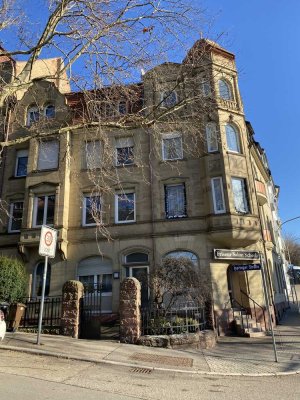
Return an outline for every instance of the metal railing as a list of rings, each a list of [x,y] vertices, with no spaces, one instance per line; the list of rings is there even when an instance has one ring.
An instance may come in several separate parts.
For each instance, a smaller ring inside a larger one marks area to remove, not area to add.
[[[261,310],[261,313],[263,318],[265,330],[267,329],[265,313],[264,307],[259,304],[245,292],[241,289],[240,290],[241,294],[245,296],[245,297],[253,303],[250,305],[250,309],[251,317],[255,319],[256,323],[256,327],[258,327],[258,324],[261,323],[261,319],[257,312],[257,308]],[[253,307],[251,307],[251,305],[253,305]]]
[[[153,305],[141,310],[142,322],[142,335],[167,335],[185,333],[194,333],[206,329],[205,311],[204,307],[201,307],[192,302],[193,303],[176,304],[176,307],[171,307],[167,310],[163,308],[157,308]]]
[[[45,299],[42,323],[43,327],[52,328],[56,328],[60,327],[61,321],[62,296],[58,297],[48,297]],[[41,300],[40,298],[35,298],[33,299],[25,299],[22,303],[26,305],[25,311],[20,323],[20,328],[36,328],[38,325],[39,314],[40,310]]]

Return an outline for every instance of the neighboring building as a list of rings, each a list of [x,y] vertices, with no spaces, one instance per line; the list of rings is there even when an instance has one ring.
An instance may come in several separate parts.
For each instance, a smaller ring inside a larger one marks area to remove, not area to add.
[[[31,135],[30,140],[8,147],[2,167],[2,199],[6,202],[8,214],[3,213],[0,237],[0,253],[23,258],[30,276],[30,298],[41,295],[43,260],[38,254],[40,227],[45,224],[54,226],[60,232],[57,257],[50,261],[46,292],[47,297],[60,294],[64,282],[70,279],[79,279],[87,285],[101,282],[103,287],[103,312],[118,312],[120,282],[125,276],[146,277],[154,265],[160,265],[166,255],[188,257],[211,284],[215,317],[221,334],[226,332],[233,317],[233,311],[240,305],[249,310],[264,304],[260,271],[234,272],[233,265],[260,263],[256,255],[250,258],[249,251],[261,252],[266,264],[270,300],[278,319],[287,305],[282,246],[277,204],[278,190],[274,185],[263,150],[255,140],[251,125],[246,122],[239,90],[234,55],[212,42],[201,38],[193,47],[182,64],[168,63],[160,65],[145,74],[141,83],[127,87],[126,92],[121,88],[106,88],[98,92],[66,93],[68,82],[37,79],[15,103],[7,133],[11,140]],[[140,114],[156,115],[162,110],[167,110],[189,98],[195,99],[187,102],[169,117],[167,112],[151,126],[125,130],[108,122],[123,119],[131,126]],[[248,252],[240,259],[235,251],[219,252],[218,258],[214,249],[239,250]],[[107,125],[99,128],[93,117],[96,111]],[[143,285],[143,302],[148,298],[148,286]],[[50,65],[61,69],[61,62],[50,60]],[[95,219],[101,225],[97,235]],[[48,61],[43,59],[43,65],[47,67]],[[36,75],[41,78],[45,70]]]

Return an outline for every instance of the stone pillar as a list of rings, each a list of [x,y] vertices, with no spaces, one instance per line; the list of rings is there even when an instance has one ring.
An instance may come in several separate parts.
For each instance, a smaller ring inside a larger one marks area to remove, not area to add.
[[[62,293],[62,308],[61,327],[61,331],[62,335],[69,336],[74,338],[78,338],[79,333],[80,313],[80,300],[84,294],[84,288],[82,282],[71,280],[66,282],[63,286]]]
[[[120,306],[119,310],[120,316],[120,342],[125,343],[135,344],[141,335],[141,314],[140,310],[141,302],[141,285],[139,281],[135,278],[126,278],[121,282],[120,293]]]

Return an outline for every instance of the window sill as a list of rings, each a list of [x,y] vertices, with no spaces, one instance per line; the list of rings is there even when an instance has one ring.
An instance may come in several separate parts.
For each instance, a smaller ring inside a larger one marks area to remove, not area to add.
[[[187,161],[187,158],[180,158],[176,159],[172,159],[160,160],[160,164],[174,163],[175,162]]]
[[[137,164],[133,163],[129,164],[120,164],[113,166],[116,168],[122,168],[133,167],[137,167]]]
[[[26,177],[29,175],[24,175],[22,176],[12,176],[8,179],[11,180],[17,179],[16,180],[27,178]]]
[[[116,226],[117,225],[128,224],[132,224],[136,223],[135,219],[134,221],[115,221]]]
[[[58,171],[59,168],[57,167],[56,168],[46,169],[38,170],[34,170],[31,172],[35,174],[39,173],[50,172]]]
[[[245,154],[242,153],[229,150],[227,150],[226,153],[228,154],[241,156],[245,158],[246,157]]]
[[[181,216],[167,217],[169,216],[164,217],[168,220],[176,220],[181,219],[188,218],[188,215],[179,215]]]

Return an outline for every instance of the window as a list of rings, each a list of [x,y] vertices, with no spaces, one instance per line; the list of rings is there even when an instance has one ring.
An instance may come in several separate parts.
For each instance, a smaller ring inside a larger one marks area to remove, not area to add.
[[[128,264],[139,264],[148,263],[148,254],[139,252],[135,252],[137,253],[131,253],[125,256],[125,263]]]
[[[47,141],[41,141],[39,144],[39,152],[38,156],[37,169],[40,170],[57,169],[58,165],[59,145],[59,144],[58,140],[51,140]]]
[[[123,223],[134,222],[135,220],[135,193],[131,192],[128,192],[124,193],[116,194],[115,199],[115,222],[118,223]]]
[[[201,91],[203,95],[204,96],[206,97],[211,95],[211,87],[210,83],[208,79],[203,79],[200,84]]]
[[[134,142],[133,137],[125,137],[123,138],[116,138],[116,164],[117,166],[124,165],[130,165],[134,163]]]
[[[25,150],[21,150],[17,151],[16,160],[15,173],[15,177],[22,177],[27,175],[28,154],[28,151],[27,149]]]
[[[89,141],[85,142],[84,156],[83,167],[86,169],[93,169],[100,168],[101,166],[101,143],[98,139],[94,141]]]
[[[118,109],[120,115],[125,115],[127,112],[127,102],[124,100],[120,101],[119,100]]]
[[[225,128],[226,132],[226,134],[227,146],[228,150],[238,153],[241,153],[241,149],[240,145],[239,134],[235,127],[229,124],[227,124]]]
[[[162,97],[161,102],[162,100],[162,106],[167,107],[165,108],[170,108],[175,106],[178,101],[177,97],[177,93],[174,91],[166,91],[162,93]]]
[[[48,104],[44,109],[44,116],[47,118],[54,118],[55,116],[55,106],[52,104]]]
[[[173,218],[181,218],[187,216],[186,209],[186,201],[185,184],[176,184],[174,185],[165,185],[165,206],[166,218],[170,219]]]
[[[234,201],[234,204],[236,212],[241,213],[248,213],[249,211],[248,194],[247,196],[246,180],[242,178],[232,178],[232,189]]]
[[[182,159],[183,157],[182,141],[182,137],[181,134],[177,133],[171,133],[169,134],[164,134],[163,137],[162,142],[162,146],[163,160],[175,160]]]
[[[218,151],[218,141],[216,124],[213,122],[208,122],[206,126],[206,130],[207,148],[208,152],[213,152]]]
[[[163,257],[166,258],[174,258],[178,259],[181,258],[185,258],[189,260],[196,266],[198,265],[198,259],[197,255],[191,252],[187,251],[183,251],[179,250],[181,251],[173,251],[168,253]]]
[[[214,211],[217,215],[218,214],[226,212],[224,197],[223,186],[223,182],[221,177],[216,177],[211,179],[212,194],[213,198]]]
[[[33,297],[38,297],[42,295],[43,278],[44,270],[44,262],[40,262],[36,267],[35,269],[33,283]],[[46,279],[45,292],[45,296],[48,296],[50,291],[51,270],[51,266],[48,262]]]
[[[84,226],[91,225],[95,225],[97,220],[97,222],[101,221],[102,216],[101,213],[101,200],[100,196],[85,196],[83,202],[83,224]]]
[[[19,232],[21,228],[23,211],[23,201],[18,201],[10,204],[10,209],[9,220],[8,231],[11,232]]]
[[[232,94],[230,84],[226,81],[222,79],[220,80],[219,81],[219,93],[220,97],[224,100],[232,100]]]
[[[27,113],[27,126],[29,126],[39,121],[40,115],[39,108],[36,106],[32,106],[28,108]]]
[[[79,263],[77,274],[78,274],[78,280],[82,282],[85,290],[85,294],[90,293],[97,292],[101,298],[101,309],[98,313],[105,312],[112,312],[112,279],[113,269],[111,260],[105,257],[95,256],[97,257],[90,257],[83,260]],[[98,312],[95,308],[93,304],[88,300],[85,305],[90,309],[93,314]]]
[[[36,227],[44,225],[53,225],[54,223],[55,198],[55,195],[41,195],[43,196],[38,196],[34,198],[33,217],[33,226]]]

